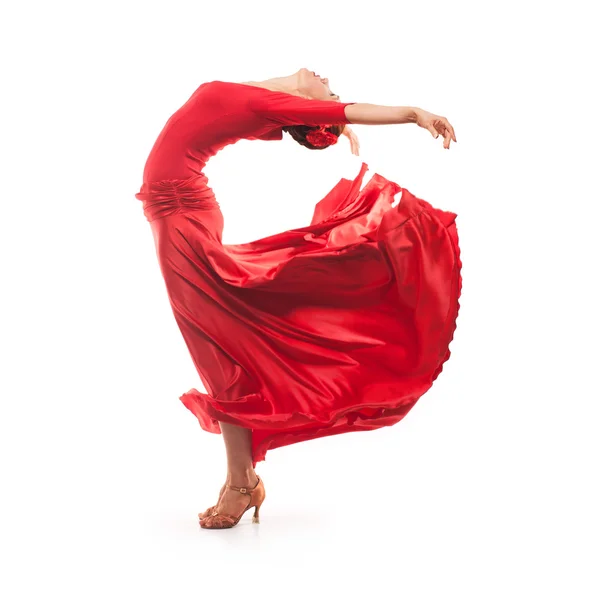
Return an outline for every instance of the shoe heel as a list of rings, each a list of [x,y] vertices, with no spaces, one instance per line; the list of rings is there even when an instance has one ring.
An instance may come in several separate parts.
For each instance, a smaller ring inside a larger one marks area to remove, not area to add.
[[[254,514],[252,518],[252,523],[260,523],[259,516],[259,510],[261,505],[257,505],[255,508]]]

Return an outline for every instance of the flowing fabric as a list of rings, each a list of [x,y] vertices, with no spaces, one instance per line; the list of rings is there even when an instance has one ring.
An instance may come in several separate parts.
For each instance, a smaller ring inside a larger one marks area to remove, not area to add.
[[[222,244],[223,215],[200,167],[189,174],[190,150],[170,172],[189,177],[147,178],[138,194],[153,233],[157,256],[173,313],[206,392],[192,388],[179,398],[197,418],[202,429],[220,434],[220,421],[251,429],[253,465],[265,459],[268,449],[335,434],[376,429],[399,422],[434,382],[450,355],[449,346],[455,332],[461,286],[461,264],[455,213],[440,210],[377,173],[361,188],[368,166],[364,162],[355,180],[342,179],[316,204],[311,224],[244,244]],[[242,121],[234,117],[236,132],[245,127],[246,139],[280,139],[281,125],[289,122],[315,124],[346,122],[343,109],[348,103],[309,100],[243,84],[214,83],[221,94],[223,88],[236,91],[236,112],[229,108],[228,117],[249,110]],[[197,99],[177,121],[201,120],[199,106],[206,108],[210,101]],[[165,168],[158,151],[150,155],[145,174]],[[170,143],[154,145],[163,153],[173,142],[168,123],[161,136]],[[257,120],[249,128],[249,113]]]

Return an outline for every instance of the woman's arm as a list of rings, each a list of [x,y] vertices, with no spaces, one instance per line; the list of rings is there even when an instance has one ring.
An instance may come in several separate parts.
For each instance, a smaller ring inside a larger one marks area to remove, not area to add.
[[[354,103],[345,107],[345,114],[350,123],[355,124],[378,125],[391,124],[417,123],[417,107],[390,106],[378,105],[366,103]]]
[[[310,126],[342,124],[357,124],[376,125],[414,123],[430,131],[433,137],[437,138],[440,133],[445,137],[444,147],[448,148],[451,139],[456,142],[453,128],[445,118],[416,107],[387,106],[363,103],[329,101],[304,98],[294,95],[277,91],[255,89],[248,103],[250,109],[258,119],[279,126],[302,124]]]

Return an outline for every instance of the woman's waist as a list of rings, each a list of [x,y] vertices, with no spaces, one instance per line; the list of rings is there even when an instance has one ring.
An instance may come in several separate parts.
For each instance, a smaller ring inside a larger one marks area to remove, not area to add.
[[[184,179],[180,178],[168,178],[157,180],[144,180],[140,189],[136,196],[140,199],[148,197],[163,196],[170,196],[193,197],[194,195],[204,197],[214,197],[214,193],[208,185],[208,178],[205,174],[201,173]]]
[[[208,178],[203,173],[186,179],[167,179],[143,182],[139,192],[134,195],[137,199],[142,201],[145,214],[149,221],[176,212],[182,212],[183,209],[202,210],[214,209],[220,207],[213,191],[207,184]]]

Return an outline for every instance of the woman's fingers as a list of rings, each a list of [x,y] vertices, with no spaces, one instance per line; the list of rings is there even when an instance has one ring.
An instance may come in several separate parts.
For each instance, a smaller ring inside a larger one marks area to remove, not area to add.
[[[443,144],[444,148],[449,149],[451,140],[456,141],[453,129],[448,120],[444,117],[440,117],[436,123],[436,127],[440,133],[444,136],[444,142]]]
[[[457,142],[454,130],[452,126],[445,117],[441,116],[419,109],[417,115],[416,124],[428,130],[436,140],[441,133],[444,137],[444,148],[448,149],[451,141]]]
[[[446,120],[442,116],[437,123],[439,130],[444,137],[443,147],[449,150],[450,138],[450,133],[449,129],[446,125]]]
[[[353,131],[349,131],[348,135],[351,147],[351,151],[354,155],[358,156],[359,154],[359,149],[360,145],[358,139],[356,135]]]
[[[444,123],[447,129],[450,133],[451,137],[455,143],[457,141],[456,138],[454,130],[452,126],[448,121],[447,119],[444,119]]]
[[[449,149],[451,137],[450,131],[447,128],[446,130],[444,142],[444,147],[447,149]]]

